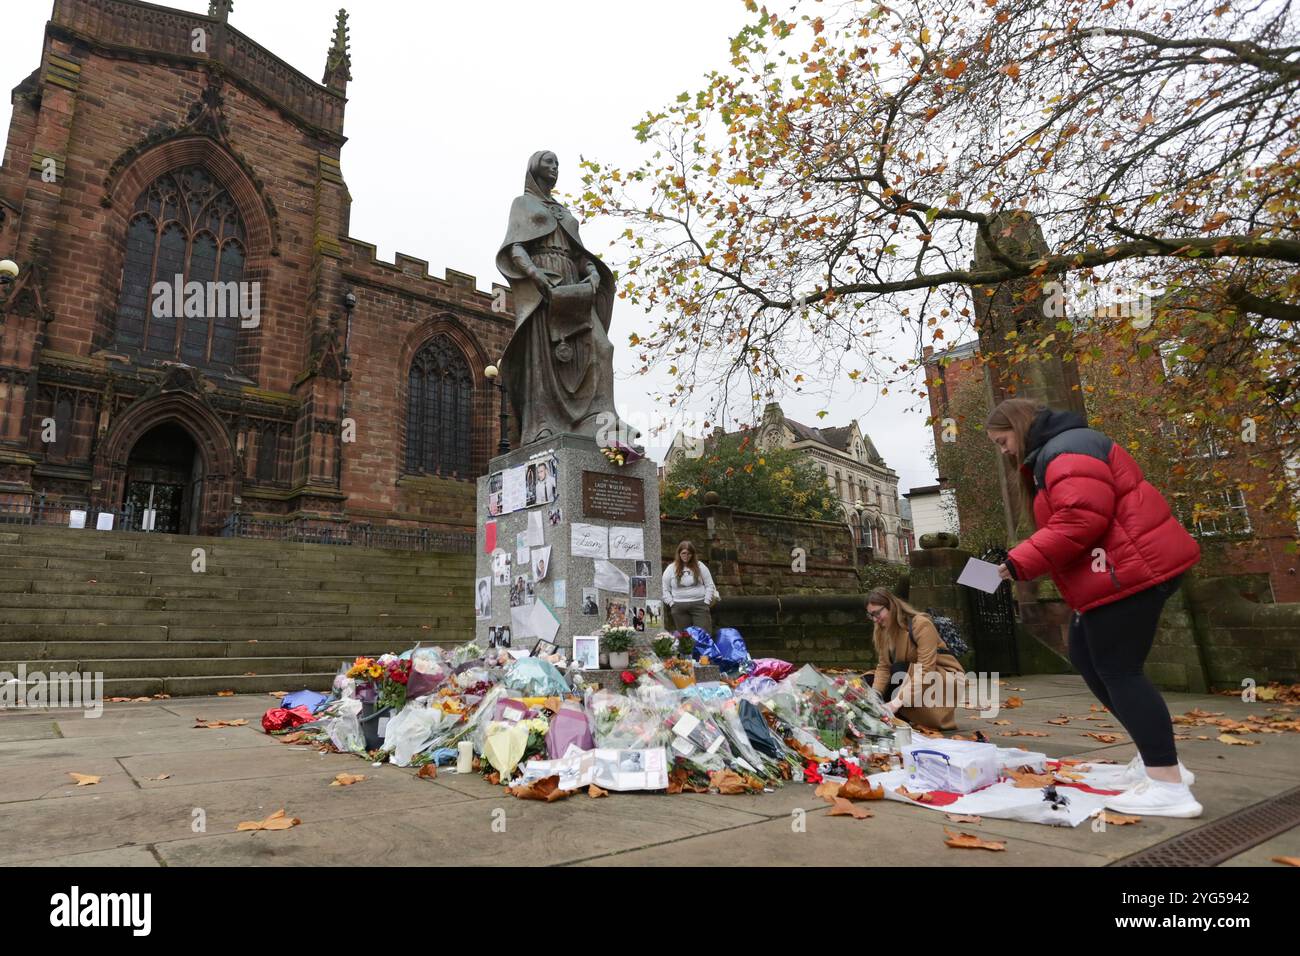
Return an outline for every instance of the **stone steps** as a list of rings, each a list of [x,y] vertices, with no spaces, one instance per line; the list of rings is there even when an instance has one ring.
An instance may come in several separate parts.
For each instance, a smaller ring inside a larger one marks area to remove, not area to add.
[[[417,643],[451,646],[473,639],[474,555],[388,551],[268,541],[0,526],[0,671],[14,672],[21,663],[31,670],[104,674],[106,696],[204,695],[227,689],[242,693],[329,687],[339,665],[358,656],[403,650]],[[191,571],[193,548],[205,549],[206,570]]]

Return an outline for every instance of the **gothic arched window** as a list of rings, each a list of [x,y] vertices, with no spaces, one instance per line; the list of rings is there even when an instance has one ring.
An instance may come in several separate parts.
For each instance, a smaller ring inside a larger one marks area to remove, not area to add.
[[[225,190],[198,166],[172,171],[158,178],[140,196],[130,217],[116,321],[116,345],[201,366],[234,366],[241,309],[257,301],[245,295],[242,282],[245,262],[244,228],[237,208]],[[155,296],[154,285],[161,281],[172,289],[180,275],[180,291]],[[189,282],[201,282],[202,296],[192,295],[196,287],[184,288]]]
[[[415,355],[409,372],[406,444],[406,469],[408,473],[445,474],[455,473],[462,478],[471,475],[471,438],[473,381],[467,359],[448,336],[438,335],[423,346]]]

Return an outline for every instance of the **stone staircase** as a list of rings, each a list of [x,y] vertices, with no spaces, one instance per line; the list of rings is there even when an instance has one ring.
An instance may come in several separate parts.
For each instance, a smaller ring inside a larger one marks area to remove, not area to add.
[[[169,694],[173,696],[328,688],[340,663],[361,655],[403,650],[417,643],[449,645],[473,639],[473,554],[401,552],[285,542],[0,525],[0,672],[16,673],[20,663],[28,670],[103,673],[105,698]],[[204,548],[205,571],[195,571],[193,549]]]

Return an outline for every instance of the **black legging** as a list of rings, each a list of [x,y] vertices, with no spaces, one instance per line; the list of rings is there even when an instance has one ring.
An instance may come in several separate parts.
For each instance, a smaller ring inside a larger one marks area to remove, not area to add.
[[[1170,714],[1160,693],[1143,672],[1143,665],[1151,649],[1164,602],[1178,588],[1179,577],[1115,602],[1103,605],[1074,616],[1069,633],[1069,654],[1072,662],[1094,694],[1119,721],[1131,736],[1146,766],[1163,767],[1176,765],[1178,761]]]

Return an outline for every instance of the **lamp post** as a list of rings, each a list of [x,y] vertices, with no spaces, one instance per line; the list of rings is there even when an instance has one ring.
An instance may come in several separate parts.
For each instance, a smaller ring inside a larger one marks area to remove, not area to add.
[[[500,439],[497,450],[498,454],[504,454],[510,452],[510,446],[507,429],[508,417],[506,402],[506,390],[499,380],[499,371],[496,365],[488,365],[484,370],[484,376],[501,392],[501,399],[499,420],[500,424]]]
[[[19,274],[19,266],[12,260],[8,259],[0,260],[0,285],[7,285],[13,281]]]

